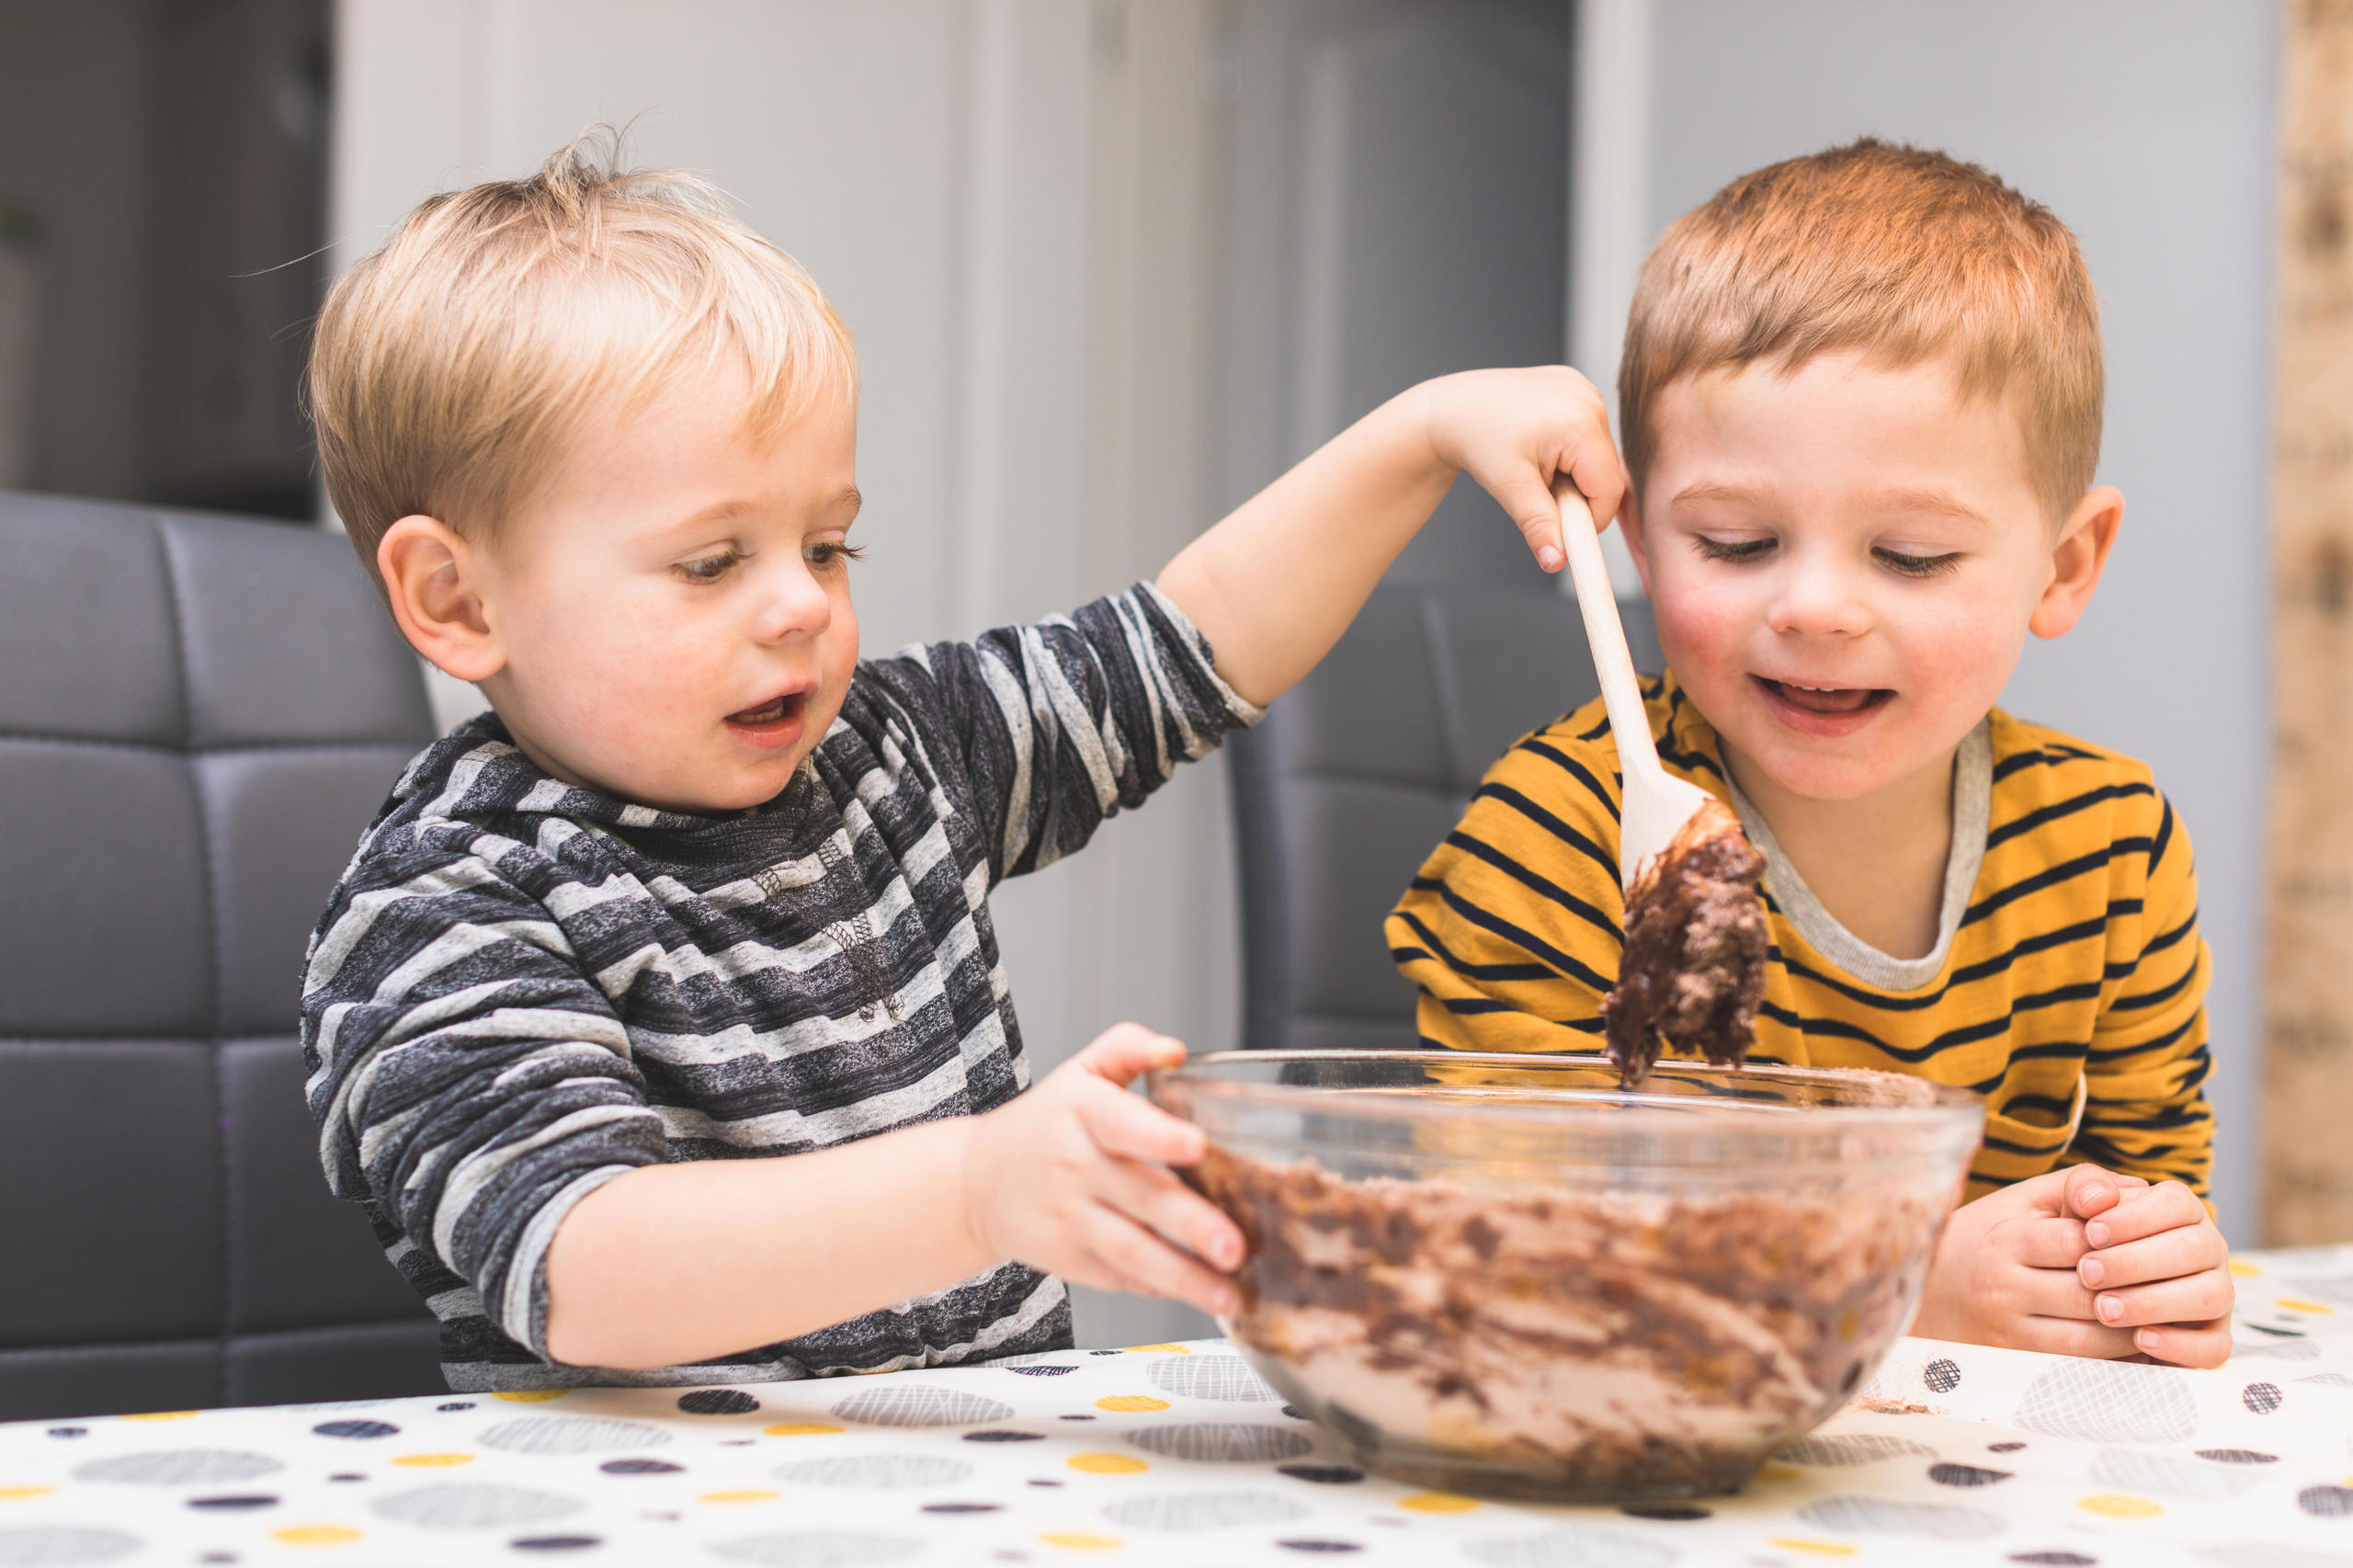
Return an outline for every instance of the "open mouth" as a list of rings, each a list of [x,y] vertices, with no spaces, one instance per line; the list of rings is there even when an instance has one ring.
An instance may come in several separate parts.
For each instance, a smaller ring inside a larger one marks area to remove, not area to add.
[[[764,703],[728,715],[723,722],[732,734],[763,750],[772,750],[791,744],[800,736],[808,697],[808,693],[790,693],[776,697]]]
[[[1780,701],[1802,711],[1824,716],[1846,716],[1862,713],[1881,705],[1894,696],[1893,689],[1811,686],[1757,676],[1753,678]]]

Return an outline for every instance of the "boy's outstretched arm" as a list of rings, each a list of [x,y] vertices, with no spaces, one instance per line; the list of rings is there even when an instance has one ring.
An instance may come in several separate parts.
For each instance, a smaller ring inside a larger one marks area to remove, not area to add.
[[[546,1343],[551,1359],[570,1364],[636,1369],[693,1363],[797,1336],[970,1278],[1012,1258],[1080,1283],[1183,1300],[1214,1314],[1235,1311],[1234,1289],[1222,1275],[1241,1263],[1243,1241],[1231,1221],[1168,1173],[1201,1156],[1203,1134],[1122,1088],[1143,1071],[1182,1061],[1182,1045],[1132,1024],[1115,1027],[1029,1091],[985,1115],[947,1119],[809,1153],[773,1159],[710,1160],[646,1166],[607,1183],[574,1206],[549,1246]]]
[[[1564,366],[1461,372],[1415,385],[1366,415],[1193,541],[1164,568],[1155,585],[1181,608],[1210,642],[1220,675],[1245,699],[1263,705],[1290,688],[1335,645],[1391,563],[1436,509],[1459,472],[1468,471],[1506,508],[1547,573],[1563,565],[1558,511],[1550,488],[1555,473],[1567,472],[1601,518],[1614,516],[1626,489],[1623,470],[1608,433],[1605,404],[1587,381]]]

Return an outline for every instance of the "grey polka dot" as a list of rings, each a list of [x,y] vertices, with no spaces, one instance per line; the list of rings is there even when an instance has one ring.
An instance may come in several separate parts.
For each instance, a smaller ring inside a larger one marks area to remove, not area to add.
[[[712,1544],[710,1550],[721,1556],[773,1568],[862,1568],[866,1565],[905,1562],[926,1551],[926,1543],[917,1538],[818,1531],[799,1534],[748,1537]]]
[[[568,1416],[534,1416],[510,1420],[482,1432],[477,1440],[483,1445],[519,1453],[546,1454],[573,1454],[660,1446],[671,1440],[668,1431],[650,1424],[630,1420]]]
[[[373,1511],[389,1519],[426,1528],[461,1530],[533,1523],[577,1513],[585,1505],[574,1497],[509,1486],[452,1483],[392,1494],[374,1501]]]
[[[2288,1290],[2295,1296],[2338,1305],[2353,1305],[2353,1278],[2316,1278],[2287,1281]]]
[[[2196,1457],[2139,1449],[2114,1448],[2103,1449],[2095,1459],[2089,1474],[2099,1484],[2175,1499],[2189,1501],[2219,1501],[2234,1497],[2266,1479],[2256,1466],[2211,1462]]]
[[[1105,1508],[1105,1515],[1119,1525],[1140,1529],[1177,1532],[1245,1525],[1286,1522],[1307,1516],[1309,1508],[1287,1498],[1262,1492],[1207,1492],[1161,1494],[1131,1498]]]
[[[1678,1551],[1661,1543],[1601,1530],[1570,1527],[1530,1537],[1473,1542],[1463,1548],[1465,1557],[1488,1568],[1663,1568],[1677,1560]]]
[[[1977,1540],[2000,1533],[2006,1524],[1999,1515],[1963,1506],[1856,1495],[1840,1495],[1808,1503],[1797,1511],[1808,1522],[1831,1530],[1918,1535],[1950,1540]]]
[[[840,1418],[871,1425],[899,1426],[949,1426],[1003,1420],[1016,1414],[1013,1405],[961,1391],[918,1386],[878,1388],[859,1392],[833,1405],[831,1414]]]
[[[2320,1358],[2324,1351],[2318,1343],[2307,1338],[2234,1341],[2232,1351],[2233,1358],[2262,1358],[2291,1361],[2306,1361]]]
[[[1165,1392],[1201,1399],[1223,1402],[1273,1403],[1279,1397],[1254,1372],[1241,1357],[1227,1355],[1166,1356],[1152,1363],[1146,1373],[1152,1382]]]
[[[847,1454],[801,1461],[780,1467],[774,1473],[781,1479],[808,1485],[888,1489],[904,1489],[951,1484],[971,1477],[975,1467],[961,1460],[927,1454]]]
[[[1785,1447],[1773,1457],[1783,1462],[1809,1466],[1854,1466],[1893,1458],[1933,1456],[1935,1449],[1915,1440],[1887,1434],[1865,1432],[1836,1434],[1813,1434]]]
[[[1305,1434],[1286,1428],[1239,1423],[1199,1423],[1149,1427],[1128,1434],[1130,1443],[1163,1457],[1189,1460],[1224,1462],[1265,1462],[1295,1458],[1309,1451],[1313,1445]]]
[[[2196,1403],[2181,1373],[2174,1369],[2070,1358],[2039,1375],[2024,1392],[2014,1418],[2016,1426],[2044,1434],[2103,1443],[2185,1442],[2194,1435],[2198,1422]]]
[[[122,1557],[141,1549],[141,1539],[119,1531],[71,1526],[0,1529],[0,1568],[44,1568],[48,1565],[102,1562]]]
[[[247,1480],[284,1469],[280,1461],[267,1455],[247,1451],[206,1449],[175,1449],[120,1455],[85,1462],[73,1472],[76,1480],[153,1485],[208,1484]]]

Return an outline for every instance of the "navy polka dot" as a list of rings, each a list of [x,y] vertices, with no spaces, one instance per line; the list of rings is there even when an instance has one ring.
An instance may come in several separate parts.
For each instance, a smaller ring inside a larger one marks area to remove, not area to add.
[[[965,1433],[962,1440],[982,1443],[1007,1443],[1043,1440],[1042,1434],[1017,1431],[990,1429]]]
[[[603,1544],[601,1538],[588,1535],[564,1535],[518,1538],[509,1543],[513,1550],[530,1552],[554,1552],[593,1549]]]
[[[435,1408],[438,1412],[449,1413],[467,1411],[475,1407],[474,1403],[467,1401],[455,1401],[437,1404]]]
[[[333,1483],[361,1483],[368,1479],[365,1474],[357,1472],[336,1472],[327,1477]]]
[[[2353,1513],[2353,1489],[2331,1484],[2306,1487],[2298,1494],[2297,1502],[2302,1510],[2317,1517],[2340,1517]]]
[[[692,1392],[678,1397],[676,1407],[687,1414],[703,1415],[725,1415],[747,1414],[760,1408],[759,1401],[752,1395],[736,1390],[723,1389],[706,1389]]]
[[[2091,1568],[2100,1561],[2094,1556],[2069,1551],[2041,1551],[2013,1553],[2006,1560],[2011,1562],[2038,1565],[2041,1568]]]
[[[1116,1349],[1096,1349],[1088,1352],[1089,1355],[1098,1357],[1118,1355],[1123,1353]]]
[[[63,1439],[77,1438],[87,1435],[87,1427],[68,1425],[49,1428],[46,1435],[51,1437]]]
[[[2247,1385],[2243,1391],[2241,1397],[2245,1406],[2256,1415],[2267,1415],[2278,1410],[2283,1402],[2283,1395],[2277,1385],[2269,1382],[2257,1382]]]
[[[1072,1414],[1063,1415],[1058,1418],[1065,1421],[1080,1422],[1096,1420],[1096,1416],[1090,1414]]]
[[[1937,1463],[1928,1469],[1929,1479],[1940,1484],[1960,1487],[1977,1487],[1990,1485],[2011,1478],[2013,1472],[1955,1463]]]
[[[1360,1544],[1347,1541],[1314,1539],[1280,1540],[1278,1544],[1286,1550],[1312,1554],[1342,1554],[1357,1552],[1364,1550]]]
[[[953,1502],[926,1504],[921,1510],[928,1514],[951,1515],[983,1514],[1002,1511],[1002,1505],[988,1503]]]
[[[1281,1406],[1281,1415],[1296,1420],[1305,1420],[1309,1419],[1295,1405],[1286,1403]]]
[[[605,1473],[618,1475],[665,1474],[681,1472],[684,1467],[674,1462],[644,1458],[626,1458],[603,1461],[598,1468]]]
[[[374,1439],[399,1434],[400,1428],[396,1426],[383,1421],[353,1419],[329,1421],[315,1425],[311,1431],[324,1437],[347,1439]]]
[[[1987,1445],[1988,1452],[2007,1453],[2020,1450],[2029,1446],[2025,1443],[2020,1441],[2003,1441]]]
[[[1031,1479],[1027,1482],[1028,1486],[1038,1488],[1061,1488],[1065,1483],[1059,1480],[1048,1479]]]
[[[1927,1364],[1922,1374],[1923,1382],[1932,1392],[1942,1393],[1957,1388],[1961,1381],[1961,1369],[1955,1362],[1949,1358],[1940,1358]]]
[[[2278,1456],[2261,1451],[2240,1449],[2211,1449],[2196,1450],[2198,1457],[2213,1462],[2235,1465],[2265,1465],[2278,1462]]]
[[[1004,1369],[1018,1375],[1032,1377],[1052,1377],[1063,1375],[1077,1370],[1074,1365],[1063,1364],[1060,1365],[1040,1365],[1019,1366]]]
[[[1654,1520],[1677,1522],[1699,1520],[1712,1517],[1711,1509],[1695,1505],[1630,1505],[1621,1506],[1620,1512],[1631,1517]]]
[[[275,1494],[232,1494],[192,1498],[188,1501],[188,1506],[199,1509],[225,1511],[246,1510],[276,1506],[281,1500]]]

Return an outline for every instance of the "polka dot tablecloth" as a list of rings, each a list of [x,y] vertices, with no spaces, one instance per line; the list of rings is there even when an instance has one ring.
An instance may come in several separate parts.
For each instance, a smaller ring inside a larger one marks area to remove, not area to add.
[[[2203,1564],[2233,1568],[2353,1568],[2353,1247],[2250,1255],[2240,1260],[2235,1358],[2219,1372],[2077,1360],[1913,1339],[1902,1340],[1851,1407],[1778,1456],[1741,1496],[1626,1509],[1487,1503],[1368,1478],[1283,1405],[1221,1341],[1052,1354],[988,1367],[738,1388],[554,1392],[154,1415],[0,1426],[0,1568],[91,1563],[417,1565],[547,1562],[828,1568],[898,1563],[1463,1564],[1477,1568],[1794,1568],[1823,1563]]]

